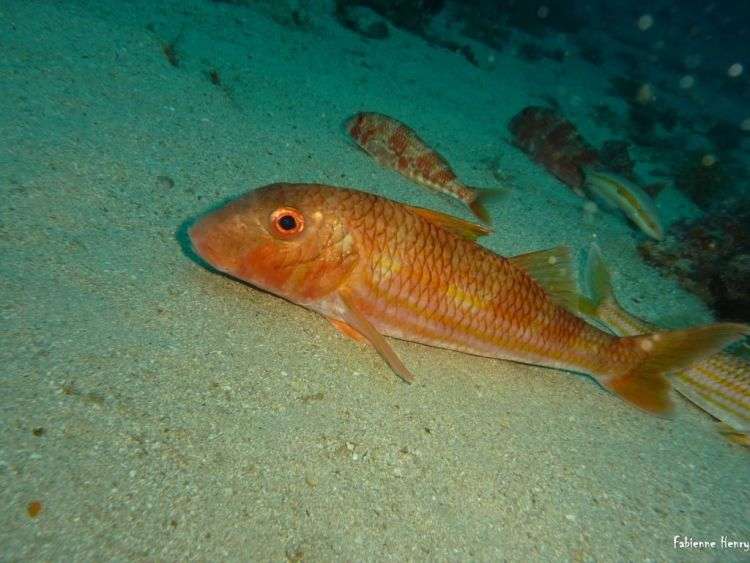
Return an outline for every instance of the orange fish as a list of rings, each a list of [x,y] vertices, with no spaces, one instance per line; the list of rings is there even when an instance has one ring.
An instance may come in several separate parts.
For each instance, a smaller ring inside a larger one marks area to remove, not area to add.
[[[718,324],[687,330],[620,338],[598,329],[569,312],[580,300],[571,276],[573,270],[567,249],[555,249],[504,259],[471,240],[488,232],[486,228],[448,215],[406,205],[355,190],[312,184],[274,184],[252,191],[202,218],[189,231],[195,251],[216,269],[324,315],[343,333],[372,344],[396,373],[406,381],[414,379],[383,336],[387,336],[478,355],[587,373],[631,403],[656,414],[670,410],[666,372],[678,370],[750,333],[750,326],[739,324]]]
[[[490,218],[480,198],[483,193],[494,193],[489,190],[481,190],[467,186],[460,182],[448,163],[441,155],[427,146],[414,131],[399,121],[381,114],[369,112],[360,112],[349,120],[346,127],[351,136],[359,146],[385,167],[393,169],[409,179],[436,191],[450,196],[464,203],[483,222],[489,224]]]

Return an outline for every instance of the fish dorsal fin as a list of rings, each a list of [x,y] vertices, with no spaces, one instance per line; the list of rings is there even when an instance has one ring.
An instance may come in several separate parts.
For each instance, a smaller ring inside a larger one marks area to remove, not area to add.
[[[424,208],[406,205],[406,207],[412,212],[433,224],[459,237],[470,240],[476,240],[478,237],[487,235],[493,232],[490,228],[482,225],[439,212]]]
[[[541,285],[555,303],[563,307],[572,313],[577,314],[582,313],[581,309],[586,307],[579,292],[575,280],[570,248],[566,246],[560,246],[551,249],[532,252],[509,258],[510,262],[527,272],[535,281]]]

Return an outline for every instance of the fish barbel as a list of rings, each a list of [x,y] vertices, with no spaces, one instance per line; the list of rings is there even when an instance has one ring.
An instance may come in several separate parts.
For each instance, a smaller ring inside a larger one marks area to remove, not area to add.
[[[200,219],[189,231],[194,250],[214,268],[326,316],[343,333],[372,344],[398,375],[408,382],[414,378],[383,337],[387,336],[472,354],[591,374],[604,386],[647,411],[664,414],[669,408],[669,384],[662,374],[684,367],[750,332],[747,325],[725,323],[676,332],[661,332],[633,337],[616,337],[587,323],[571,312],[578,300],[567,249],[554,249],[505,259],[471,240],[488,232],[485,227],[430,210],[413,207],[359,191],[314,184],[273,184],[250,192]]]
[[[348,120],[346,127],[350,135],[358,145],[384,167],[391,168],[407,178],[440,193],[446,194],[464,203],[483,222],[489,224],[490,219],[480,197],[500,190],[482,190],[468,186],[460,182],[445,158],[431,148],[410,128],[396,119],[375,112],[360,112]]]

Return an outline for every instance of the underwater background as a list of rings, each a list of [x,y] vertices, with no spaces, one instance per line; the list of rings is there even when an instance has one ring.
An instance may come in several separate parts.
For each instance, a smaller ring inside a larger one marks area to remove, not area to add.
[[[750,453],[718,432],[716,420],[681,398],[671,419],[649,416],[577,374],[482,358],[400,341],[392,344],[419,377],[413,385],[401,384],[373,350],[342,338],[321,316],[207,270],[188,248],[185,226],[208,209],[249,189],[278,181],[313,182],[350,187],[470,219],[468,210],[374,163],[348,136],[343,123],[358,111],[380,112],[407,123],[444,156],[466,184],[504,192],[487,205],[495,230],[480,243],[505,256],[569,244],[582,268],[592,242],[606,259],[620,303],[630,312],[667,329],[718,320],[750,322],[750,4],[726,1],[574,2],[567,1],[333,0],[1,1],[0,6],[0,394],[0,556],[1,560],[396,560],[741,561],[750,553]],[[576,168],[583,153],[569,150],[572,133],[609,171],[639,186],[653,201],[665,233],[660,241],[644,233],[619,210],[576,192],[576,180],[559,173],[560,154]],[[509,125],[528,107],[551,114],[570,134],[529,148]],[[732,352],[750,359],[746,343]]]

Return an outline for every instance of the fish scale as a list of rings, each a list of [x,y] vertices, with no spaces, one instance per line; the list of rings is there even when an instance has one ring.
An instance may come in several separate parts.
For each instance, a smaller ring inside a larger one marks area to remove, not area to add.
[[[304,306],[327,317],[342,333],[371,343],[400,377],[410,382],[414,378],[382,336],[388,336],[492,358],[506,359],[591,374],[604,386],[645,410],[661,414],[669,408],[667,371],[688,367],[692,362],[747,334],[748,326],[726,323],[683,331],[616,337],[589,324],[573,313],[578,302],[568,252],[558,248],[505,259],[479,245],[473,239],[488,232],[487,228],[430,210],[408,206],[356,190],[311,184],[277,184],[254,190],[201,219],[189,231],[196,252],[218,270]]]
[[[427,323],[423,334],[410,335],[418,341],[424,337],[430,344],[451,345],[450,338],[460,331],[465,336],[483,327],[493,327],[482,334],[470,334],[472,340],[480,341],[482,345],[464,346],[465,350],[477,354],[531,361],[536,357],[506,352],[500,347],[527,348],[551,354],[553,341],[541,342],[529,328],[540,308],[556,319],[548,324],[558,328],[557,338],[568,333],[585,338],[607,338],[588,330],[581,320],[560,308],[554,309],[539,285],[504,260],[474,244],[451,236],[425,221],[419,221],[404,208],[384,203],[379,212],[389,219],[384,230],[376,230],[369,236],[361,236],[359,244],[376,264],[398,261],[401,265],[398,271],[388,270],[387,275],[378,272],[368,279],[369,268],[364,268],[353,276],[362,276],[362,286],[375,293],[375,298],[392,306],[373,310],[371,322],[385,334],[404,333],[398,325],[411,316],[403,314],[411,305],[407,297],[419,293],[424,268],[414,256],[416,250],[408,245],[393,246],[393,242],[411,237],[424,241],[425,246],[419,250],[423,263],[430,264],[429,269],[443,272],[433,290],[427,308],[438,312],[437,318]],[[371,307],[371,295],[355,291],[363,307]],[[466,300],[487,302],[485,307],[472,306],[467,312],[465,305]],[[451,285],[460,289],[460,295],[448,290]]]

